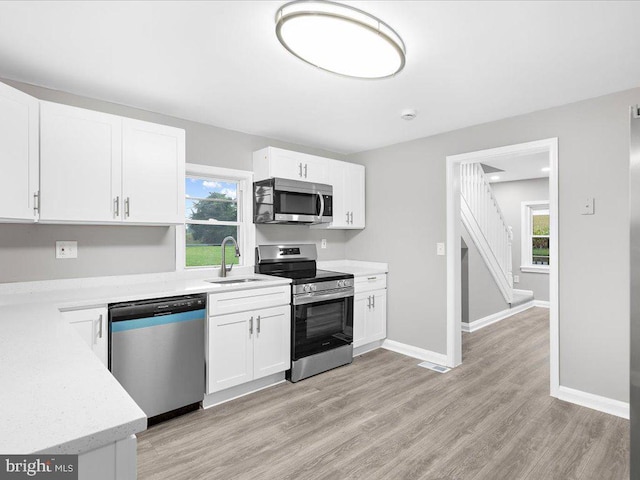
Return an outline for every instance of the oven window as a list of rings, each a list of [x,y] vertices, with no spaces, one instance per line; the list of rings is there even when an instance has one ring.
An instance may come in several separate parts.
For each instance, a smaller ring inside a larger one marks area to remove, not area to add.
[[[318,210],[317,204],[318,202],[318,197],[317,195],[286,192],[276,192],[279,207],[278,212],[284,214],[313,215],[318,215]]]
[[[296,359],[343,345],[351,343],[353,332],[353,297],[296,306],[295,310],[293,357]]]

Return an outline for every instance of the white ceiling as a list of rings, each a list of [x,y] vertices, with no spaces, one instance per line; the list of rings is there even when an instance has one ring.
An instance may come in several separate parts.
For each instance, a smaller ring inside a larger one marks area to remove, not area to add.
[[[504,171],[501,172],[487,173],[486,177],[489,183],[497,183],[511,181],[540,178],[549,177],[549,171],[543,171],[542,168],[550,166],[548,151],[539,153],[513,156],[504,156],[498,157],[484,161],[482,163]]]
[[[346,2],[380,17],[400,34],[407,46],[407,67],[394,78],[382,80],[359,80],[339,77],[312,67],[284,51],[274,35],[274,15],[284,1],[148,2],[0,2],[0,76],[236,130],[344,153],[366,150],[640,86],[640,28],[640,2],[488,2],[366,1]],[[417,108],[419,117],[410,122],[398,118],[403,108]]]

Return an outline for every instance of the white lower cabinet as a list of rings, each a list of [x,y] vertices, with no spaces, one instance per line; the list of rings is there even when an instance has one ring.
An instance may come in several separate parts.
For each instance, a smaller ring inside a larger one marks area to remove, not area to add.
[[[386,309],[386,301],[387,297],[386,284],[386,274],[373,276],[356,278],[355,283],[354,308],[354,333],[353,346],[356,348],[386,338],[386,322],[387,318]]]
[[[290,304],[272,307],[258,308],[246,311],[215,315],[215,306],[221,304],[221,295],[210,295],[209,307],[207,355],[206,393],[210,394],[254,380],[288,370],[290,366],[290,347],[291,317]],[[254,290],[257,299],[262,296]],[[281,288],[288,290],[289,286]]]
[[[64,320],[74,328],[85,342],[102,362],[106,367],[108,363],[108,331],[107,326],[108,316],[108,312],[106,307],[101,307],[87,309],[62,311],[61,313]]]

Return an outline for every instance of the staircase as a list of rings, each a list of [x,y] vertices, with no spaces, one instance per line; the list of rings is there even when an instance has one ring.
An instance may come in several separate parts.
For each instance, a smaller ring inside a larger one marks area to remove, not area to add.
[[[506,223],[503,215],[491,188],[479,163],[461,164],[460,188],[461,192],[461,217],[463,222],[507,303],[513,304],[514,298],[512,268],[512,250],[511,245],[513,236],[511,228]]]

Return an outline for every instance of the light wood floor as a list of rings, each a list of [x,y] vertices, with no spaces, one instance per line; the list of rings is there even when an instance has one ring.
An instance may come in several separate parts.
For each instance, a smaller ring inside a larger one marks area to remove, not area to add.
[[[380,349],[356,358],[351,366],[340,368],[295,384],[285,383],[208,410],[202,410],[154,427],[139,435],[139,479],[262,479],[360,479],[561,480],[575,479],[613,480],[629,478],[629,426],[626,420],[549,398],[548,333],[548,309],[535,308],[463,337],[464,364],[444,375],[417,367],[418,360]]]

